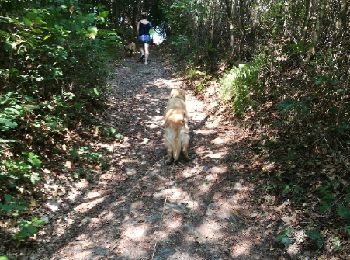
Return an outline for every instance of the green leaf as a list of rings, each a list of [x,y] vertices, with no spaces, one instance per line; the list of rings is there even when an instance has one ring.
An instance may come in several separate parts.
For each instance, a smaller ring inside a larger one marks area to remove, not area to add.
[[[0,203],[0,212],[5,212],[3,213],[9,214],[13,216],[18,216],[20,211],[26,210],[25,209],[25,207],[22,201],[18,200],[15,200],[11,195],[7,194],[5,194],[4,197],[4,202],[2,203]]]
[[[40,167],[41,163],[41,160],[40,160],[38,155],[37,155],[32,152],[30,152],[26,155],[28,156],[28,160],[31,165],[35,167]]]
[[[306,234],[314,245],[319,249],[322,248],[324,241],[324,240],[323,236],[319,230],[315,229],[311,229],[307,231]]]
[[[90,26],[89,28],[88,26],[87,32],[87,36],[92,39],[96,39],[95,38],[98,32],[98,30],[96,26]]]
[[[344,232],[348,235],[350,235],[350,225],[345,225],[344,228]]]
[[[105,18],[108,16],[109,12],[110,11],[103,11],[99,13],[99,16]]]
[[[29,222],[27,221],[25,221],[20,223],[20,230],[19,232],[15,234],[14,239],[19,241],[23,241],[32,236],[36,233],[37,233],[38,229]]]
[[[332,251],[334,252],[338,252],[340,251],[342,247],[340,238],[338,236],[334,235],[332,235],[329,241],[330,241]]]
[[[34,172],[30,174],[29,178],[32,184],[35,184],[39,182],[40,180],[40,175],[38,173]]]
[[[35,217],[33,217],[31,221],[33,225],[37,226],[41,226],[45,224],[46,223],[43,219]]]
[[[321,213],[328,213],[330,212],[332,207],[331,203],[325,201],[321,201],[320,204],[320,209]]]
[[[29,19],[25,17],[23,19],[24,24],[31,27],[33,24],[33,22]]]
[[[32,236],[38,232],[38,227],[39,227],[45,224],[45,221],[36,217],[34,217],[30,220],[23,220],[19,222],[19,232],[14,235],[14,239],[18,241],[23,241]]]
[[[0,256],[0,260],[8,260],[10,259],[6,256]]]
[[[287,247],[288,246],[294,241],[290,238],[290,231],[287,229],[286,229],[282,231],[276,236],[275,241],[278,243],[282,244]]]
[[[349,219],[350,217],[350,209],[347,207],[343,205],[338,205],[337,209],[337,213],[341,218],[345,219]]]

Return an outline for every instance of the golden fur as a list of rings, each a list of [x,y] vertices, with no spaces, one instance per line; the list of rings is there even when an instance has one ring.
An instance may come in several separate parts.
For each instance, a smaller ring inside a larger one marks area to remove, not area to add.
[[[132,54],[136,52],[136,44],[133,42],[131,42],[129,43],[128,44],[124,46],[125,50],[128,54],[130,56],[134,55]]]
[[[175,163],[179,158],[181,151],[187,161],[188,159],[189,136],[188,119],[188,114],[186,109],[185,98],[185,91],[180,89],[172,89],[167,105],[164,117],[165,121],[165,131],[164,135],[165,145],[167,152],[166,164],[170,164],[174,159]]]

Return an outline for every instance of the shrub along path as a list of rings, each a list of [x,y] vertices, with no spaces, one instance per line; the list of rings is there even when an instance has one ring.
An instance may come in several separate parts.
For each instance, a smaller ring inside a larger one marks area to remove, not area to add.
[[[178,87],[186,87],[183,80],[171,74],[171,70],[165,59],[152,52],[152,60],[148,66],[136,62],[136,57],[127,59],[115,65],[114,74],[111,79],[112,88],[109,97],[109,109],[105,111],[103,119],[120,131],[124,137],[121,143],[100,144],[110,150],[111,169],[92,184],[83,186],[73,200],[59,211],[56,220],[44,230],[46,234],[39,237],[40,245],[39,250],[31,255],[37,259],[233,259],[271,259],[278,256],[307,257],[309,253],[301,252],[298,241],[283,250],[274,244],[273,239],[286,222],[294,222],[293,214],[287,211],[285,204],[273,206],[272,198],[260,198],[259,191],[260,180],[256,171],[254,154],[249,147],[254,137],[250,131],[227,119],[215,98],[211,86],[206,95],[199,97],[194,96],[191,90],[187,89],[187,102],[190,118],[190,133],[191,139],[190,152],[191,162],[180,162],[175,165],[164,165],[165,150],[162,143],[163,124],[162,116],[171,88]]]

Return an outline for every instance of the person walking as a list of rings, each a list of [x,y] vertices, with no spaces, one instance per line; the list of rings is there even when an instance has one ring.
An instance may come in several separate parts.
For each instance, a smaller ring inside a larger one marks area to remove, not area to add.
[[[141,18],[137,24],[137,28],[138,42],[141,44],[140,47],[141,56],[139,60],[140,62],[144,61],[144,64],[148,64],[149,51],[149,47],[151,40],[150,31],[152,27],[151,23],[147,20],[147,13],[143,12],[142,14],[141,12]]]

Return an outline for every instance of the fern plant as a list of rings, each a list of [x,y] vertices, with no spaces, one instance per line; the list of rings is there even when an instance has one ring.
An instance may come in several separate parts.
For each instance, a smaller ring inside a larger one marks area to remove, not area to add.
[[[257,55],[253,61],[249,63],[245,64],[240,64],[236,67],[234,67],[229,71],[221,78],[220,83],[219,96],[224,100],[231,102],[232,107],[235,112],[239,114],[245,112],[248,107],[252,106],[256,103],[251,96],[258,93],[261,89],[259,85],[258,78],[258,74],[260,70],[265,63],[265,55]]]

